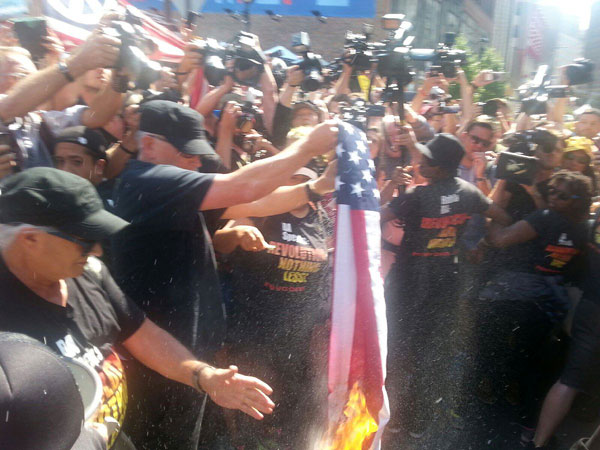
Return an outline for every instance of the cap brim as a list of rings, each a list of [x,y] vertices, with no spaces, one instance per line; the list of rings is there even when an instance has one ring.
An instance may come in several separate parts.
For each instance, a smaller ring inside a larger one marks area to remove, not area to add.
[[[179,150],[183,153],[190,155],[214,155],[216,154],[214,150],[210,144],[206,140],[202,139],[193,139],[193,140],[186,142]]]
[[[129,225],[128,222],[113,214],[103,209],[90,215],[80,222],[66,224],[63,226],[59,226],[60,230],[81,238],[96,241],[101,241],[114,235]]]
[[[416,143],[416,147],[419,152],[428,158],[432,160],[434,160],[433,154],[432,154],[430,150],[427,146],[420,143]]]

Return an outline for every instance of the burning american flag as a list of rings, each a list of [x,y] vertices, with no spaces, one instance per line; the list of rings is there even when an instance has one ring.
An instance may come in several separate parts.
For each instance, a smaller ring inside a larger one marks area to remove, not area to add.
[[[338,176],[336,180],[337,207],[332,322],[329,353],[328,387],[329,391],[329,430],[326,447],[332,450],[351,449],[379,449],[383,429],[389,418],[389,407],[384,385],[387,348],[387,330],[383,283],[380,273],[380,229],[379,196],[374,177],[374,165],[370,157],[365,134],[357,128],[347,123],[339,123],[338,162]]]

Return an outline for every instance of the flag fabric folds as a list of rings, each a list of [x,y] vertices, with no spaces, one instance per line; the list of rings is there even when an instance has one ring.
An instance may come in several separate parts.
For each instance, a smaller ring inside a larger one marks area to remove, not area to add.
[[[374,165],[371,159],[365,133],[350,124],[339,122],[338,163],[338,176],[336,180],[337,207],[333,297],[328,376],[329,430],[341,427],[343,422],[349,420],[349,393],[358,391],[364,400],[369,418],[374,424],[361,440],[360,447],[351,447],[347,444],[353,437],[339,435],[331,449],[346,448],[379,449],[383,429],[389,418],[389,407],[384,385],[387,350],[387,329],[383,283],[380,273],[380,229],[379,196],[374,176]],[[360,427],[353,425],[354,430]]]

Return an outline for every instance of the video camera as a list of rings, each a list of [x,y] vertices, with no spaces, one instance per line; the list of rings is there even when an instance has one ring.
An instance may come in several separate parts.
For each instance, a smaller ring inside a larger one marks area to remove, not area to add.
[[[548,131],[541,129],[536,129],[518,132],[503,140],[503,144],[507,145],[508,149],[500,154],[497,165],[496,176],[499,179],[503,179],[521,184],[532,185],[538,169],[537,159],[534,155],[539,147],[546,153],[552,152],[558,143],[558,138]]]
[[[352,50],[351,54],[343,61],[357,70],[367,70],[371,68],[372,63],[376,61],[374,54],[374,50],[376,50],[376,44],[371,42],[370,39],[373,32],[373,25],[369,24],[363,24],[363,34],[359,34],[348,31],[346,32],[344,48]]]
[[[322,69],[323,69],[320,58],[310,50],[310,38],[307,32],[300,32],[293,35],[292,40],[292,50],[303,57],[296,63],[304,73],[304,78],[301,84],[301,89],[306,92],[310,92],[318,90],[322,85],[324,80],[322,74]]]
[[[246,101],[241,104],[241,115],[237,118],[236,125],[236,129],[238,129],[243,133],[249,133],[253,129],[257,129],[261,130],[264,128],[263,123],[262,115],[262,111],[255,106],[252,101]]]
[[[520,86],[517,91],[521,100],[521,106],[520,111],[529,115],[542,114],[546,114],[546,105],[549,98],[566,98],[569,94],[569,86],[565,85],[550,85],[549,65],[540,65],[537,70],[533,80]],[[579,59],[566,68],[566,74],[571,85],[579,84],[592,81],[593,77],[592,73],[594,65],[589,60]]]
[[[118,69],[123,69],[133,78],[136,89],[148,89],[150,85],[160,78],[161,68],[160,64],[149,59],[147,55],[153,52],[155,48],[154,43],[142,26],[142,20],[128,7],[124,21],[112,21],[111,27],[104,28],[103,32],[108,35],[117,38],[121,40],[121,44],[119,56],[115,68]]]
[[[458,67],[465,65],[467,57],[466,52],[462,50],[454,49],[456,33],[447,32],[443,43],[439,43],[436,49],[412,49],[410,55],[413,60],[428,61],[432,61],[432,70],[443,75],[447,78],[456,78]]]
[[[239,83],[248,86],[256,86],[261,75],[264,69],[264,64],[266,60],[263,54],[255,48],[255,35],[240,30],[229,43],[220,43],[214,39],[210,38],[194,41],[198,48],[196,51],[204,56],[204,71],[207,81],[212,85],[219,85],[228,73]],[[230,72],[227,67],[227,61],[233,60],[233,70]]]

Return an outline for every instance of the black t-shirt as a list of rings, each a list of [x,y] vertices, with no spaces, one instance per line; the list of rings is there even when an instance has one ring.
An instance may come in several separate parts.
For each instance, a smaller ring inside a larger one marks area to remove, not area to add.
[[[591,228],[589,238],[587,242],[586,267],[583,285],[584,293],[585,298],[600,304],[600,210],[596,215],[595,219]]]
[[[294,339],[302,341],[309,338],[313,327],[320,317],[327,317],[327,304],[329,289],[326,284],[328,264],[328,256],[326,242],[326,230],[319,212],[312,209],[306,217],[300,218],[288,213],[269,217],[263,220],[255,219],[256,224],[267,242],[277,248],[260,252],[248,252],[238,248],[231,256],[230,260],[234,268],[232,275],[233,286],[232,299],[233,307],[231,325],[231,335],[262,342],[272,340],[277,336],[284,339]]]
[[[537,208],[534,200],[524,187],[517,183],[510,181],[506,181],[506,191],[510,193],[511,197],[506,208],[506,212],[512,217],[515,222],[523,219],[528,215],[536,210]],[[550,179],[547,179],[536,184],[536,188],[544,200],[547,200],[549,183]]]
[[[115,278],[123,290],[160,326],[168,330],[199,357],[210,357],[213,351],[221,344],[224,334],[224,318],[221,293],[211,241],[206,228],[203,215],[198,211],[215,175],[190,171],[167,165],[159,165],[138,161],[129,161],[114,191],[115,213],[132,224],[114,238],[112,247]]]
[[[99,374],[103,384],[103,397],[99,421],[108,415],[122,423],[125,415],[127,399],[127,392],[125,376],[120,358],[113,350],[113,345],[125,340],[138,330],[145,318],[144,313],[130,300],[121,291],[104,266],[98,259],[90,257],[82,275],[76,278],[66,280],[68,295],[66,308],[47,301],[28,288],[8,270],[3,260],[0,261],[0,330],[25,334],[42,342],[63,356],[75,359],[95,369]]]
[[[434,257],[446,259],[457,254],[458,250],[457,244],[471,215],[476,213],[481,214],[487,211],[491,202],[479,189],[464,180],[457,178],[451,178],[429,185],[417,186],[391,201],[390,207],[399,219],[405,222],[404,235],[400,250],[401,256],[405,258],[417,257],[422,258]]]
[[[546,209],[537,211],[531,214],[524,219],[533,227],[538,235],[533,241],[532,251],[529,253],[528,270],[539,274],[552,275],[564,275],[576,256],[580,255],[584,248],[587,234],[587,227],[585,223],[573,223],[562,215],[554,211]]]

